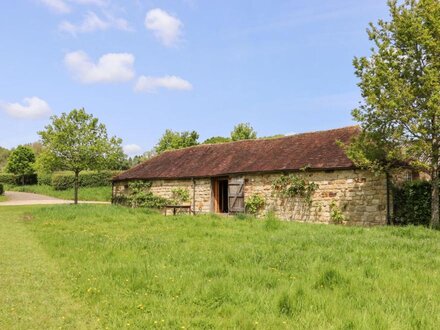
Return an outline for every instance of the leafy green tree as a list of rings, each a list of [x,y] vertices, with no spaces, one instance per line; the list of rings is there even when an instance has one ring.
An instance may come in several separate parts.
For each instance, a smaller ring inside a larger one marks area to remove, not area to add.
[[[236,125],[231,133],[231,137],[232,141],[246,140],[249,139],[255,139],[257,138],[257,134],[256,132],[249,123],[241,123],[237,125]]]
[[[24,145],[30,147],[33,151],[36,157],[37,158],[43,150],[43,146],[42,146],[41,142],[32,142],[34,143],[29,143]]]
[[[436,0],[405,0],[400,5],[396,0],[388,1],[391,17],[390,21],[380,20],[377,25],[371,24],[367,34],[374,44],[371,55],[354,59],[356,74],[360,79],[359,85],[364,101],[353,113],[354,119],[361,123],[362,129],[375,141],[383,141],[388,146],[395,146],[385,152],[385,156],[402,154],[415,165],[429,173],[432,181],[432,215],[430,227],[439,228],[439,178],[440,142],[440,2]]]
[[[121,146],[122,140],[118,138],[114,137],[109,138],[106,127],[91,115],[86,113],[84,109],[77,110],[75,109],[68,114],[64,113],[60,116],[55,116],[51,117],[52,123],[46,126],[44,131],[39,132],[44,149],[42,162],[48,167],[55,169],[74,171],[74,200],[76,205],[78,201],[79,175],[81,171],[88,170],[99,170],[112,168],[116,164],[123,161],[125,157]]]
[[[21,181],[24,186],[25,183],[25,176],[35,173],[34,167],[35,161],[35,155],[32,149],[27,146],[20,145],[12,151],[8,159],[6,167],[6,171],[14,174],[21,177]]]
[[[203,143],[204,144],[216,144],[229,142],[232,140],[229,138],[220,136],[217,136],[206,139]]]
[[[8,149],[0,147],[0,171],[6,166],[7,160],[10,154],[10,151]]]
[[[172,150],[184,148],[196,145],[198,145],[199,134],[195,131],[175,132],[169,129],[167,129],[155,147],[156,154],[159,154],[169,150]]]

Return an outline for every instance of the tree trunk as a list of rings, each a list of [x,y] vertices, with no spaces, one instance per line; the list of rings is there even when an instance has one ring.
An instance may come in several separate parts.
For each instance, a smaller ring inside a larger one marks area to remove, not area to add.
[[[25,184],[25,175],[23,175],[21,176],[22,186],[26,185]]]
[[[78,197],[79,181],[79,172],[77,171],[75,171],[74,189],[74,204],[77,205],[78,203]]]
[[[439,186],[440,182],[439,177],[439,171],[437,166],[433,171],[432,178],[432,193],[431,212],[432,210],[431,216],[431,220],[430,227],[434,229],[440,229],[439,212]]]

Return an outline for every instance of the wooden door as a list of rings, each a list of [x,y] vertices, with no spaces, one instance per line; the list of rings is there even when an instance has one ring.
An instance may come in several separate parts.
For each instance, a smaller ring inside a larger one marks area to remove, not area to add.
[[[217,179],[213,179],[212,182],[212,194],[213,200],[212,198],[213,203],[212,206],[213,212],[218,213],[220,212],[219,193],[219,180]]]
[[[229,211],[231,213],[238,213],[243,212],[245,211],[244,196],[244,178],[230,178],[229,180],[228,189]]]

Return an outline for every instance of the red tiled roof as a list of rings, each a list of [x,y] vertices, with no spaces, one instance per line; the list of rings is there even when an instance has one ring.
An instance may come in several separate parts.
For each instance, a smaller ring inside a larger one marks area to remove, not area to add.
[[[312,170],[329,170],[354,168],[354,164],[349,160],[342,149],[337,145],[336,141],[348,143],[350,139],[359,133],[360,127],[352,126],[338,129],[293,135],[279,138],[267,139],[246,140],[221,144],[203,145],[165,152],[115,177],[114,181],[141,179],[164,179],[209,177],[233,174],[264,172],[293,171],[306,167]]]

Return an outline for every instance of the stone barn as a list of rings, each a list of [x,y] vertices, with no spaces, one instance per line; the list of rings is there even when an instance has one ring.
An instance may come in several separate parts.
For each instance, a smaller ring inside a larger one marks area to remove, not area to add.
[[[281,219],[322,223],[336,222],[357,225],[382,225],[387,223],[387,211],[389,207],[389,197],[387,203],[387,181],[385,176],[377,176],[367,171],[357,168],[345,154],[338,142],[347,143],[360,132],[358,126],[300,134],[277,138],[249,140],[219,144],[201,145],[163,153],[115,177],[113,183],[113,197],[130,194],[129,182],[134,181],[149,181],[149,190],[155,195],[171,199],[173,193],[176,189],[187,191],[187,203],[194,213],[215,213],[232,214],[251,210],[259,216],[272,212]]]

